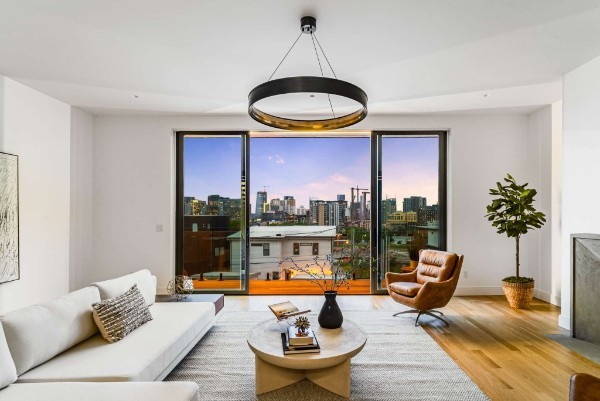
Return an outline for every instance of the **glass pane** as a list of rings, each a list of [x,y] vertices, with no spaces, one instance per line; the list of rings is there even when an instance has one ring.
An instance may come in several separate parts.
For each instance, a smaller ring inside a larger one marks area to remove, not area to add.
[[[380,269],[378,289],[385,288],[385,272],[408,272],[416,268],[420,249],[439,249],[439,209],[438,205],[439,171],[439,140],[437,136],[417,137],[381,136],[381,203],[380,208],[381,224],[380,228],[381,236],[379,269]]]
[[[195,290],[242,290],[245,274],[243,261],[245,245],[242,234],[246,223],[244,191],[245,186],[242,175],[242,166],[243,138],[239,136],[216,137],[186,136],[184,140],[183,181],[184,204],[183,263],[183,272],[192,278]]]
[[[310,273],[320,273],[320,266],[330,254],[336,261],[341,261],[341,273],[350,278],[350,293],[370,293],[370,287],[370,141],[370,137],[297,137],[293,138],[261,137],[252,137],[250,149],[251,193],[252,211],[250,231],[250,294],[319,294],[319,287],[311,282]],[[326,265],[324,271],[327,280],[331,280],[332,270]],[[264,253],[264,243],[268,243],[269,254]],[[302,267],[304,271],[293,268],[293,262]],[[344,286],[340,292],[349,292]],[[353,266],[358,268],[352,275]]]

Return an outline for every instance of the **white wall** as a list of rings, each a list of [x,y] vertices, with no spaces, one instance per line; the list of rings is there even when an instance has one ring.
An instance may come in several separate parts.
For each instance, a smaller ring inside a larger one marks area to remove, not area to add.
[[[108,278],[144,267],[150,268],[158,277],[160,288],[164,288],[174,273],[174,198],[173,129],[198,130],[232,130],[265,129],[245,116],[190,117],[186,116],[105,116],[95,118],[94,128],[93,225],[93,267],[79,272],[82,283]],[[532,123],[527,115],[429,116],[371,116],[357,128],[370,129],[450,129],[449,170],[449,249],[465,254],[464,270],[469,274],[459,282],[459,294],[501,294],[500,282],[503,277],[514,274],[514,241],[496,234],[484,217],[486,204],[491,200],[487,190],[509,172],[520,180],[535,180],[542,197],[547,197],[547,177],[540,178],[542,174],[533,170],[546,167],[541,163],[532,163],[529,159],[542,131],[551,135],[547,125],[531,134]],[[540,278],[540,241],[534,236],[523,238],[523,273],[533,275],[544,286],[542,291],[551,291],[546,277]],[[550,118],[552,114],[544,111],[537,119]],[[155,231],[156,224],[164,225],[164,232]]]
[[[527,266],[537,266],[537,270],[529,270],[530,274],[536,279],[536,297],[560,306],[560,250],[553,251],[553,244],[560,243],[560,174],[553,176],[560,168],[561,137],[562,133],[561,120],[562,104],[558,102],[541,109],[529,115],[529,132],[527,150],[528,171],[526,175],[521,178],[523,182],[528,182],[531,188],[536,188],[540,192],[536,197],[535,207],[546,214],[547,223],[539,230],[530,231],[527,235],[528,240],[537,242],[537,251],[528,254],[528,258],[521,261]]]
[[[600,170],[600,56],[564,76],[563,99],[563,171],[562,247],[562,305],[559,323],[562,327],[570,328],[571,277],[570,272],[570,235],[576,233],[600,233],[600,215],[597,211],[597,205],[600,198],[600,186],[598,182],[597,175]]]
[[[89,283],[82,280],[80,272],[92,268],[93,243],[92,237],[93,173],[93,115],[76,108],[72,108],[71,117],[71,185],[70,258],[70,290],[81,288]]]
[[[0,151],[16,154],[19,158],[20,280],[0,285],[0,313],[47,300],[67,293],[69,289],[69,230],[70,188],[70,106],[0,75]]]

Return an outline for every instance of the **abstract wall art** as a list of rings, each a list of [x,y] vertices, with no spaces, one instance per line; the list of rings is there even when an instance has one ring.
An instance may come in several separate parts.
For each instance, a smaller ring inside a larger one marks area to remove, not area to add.
[[[18,156],[0,152],[0,283],[5,283],[11,281],[18,280],[20,276],[19,261],[19,216],[18,193]]]

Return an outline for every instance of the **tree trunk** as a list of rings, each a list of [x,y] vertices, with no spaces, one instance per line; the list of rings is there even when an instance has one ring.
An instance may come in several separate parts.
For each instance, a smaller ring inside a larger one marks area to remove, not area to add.
[[[516,236],[516,274],[517,280],[519,277],[519,270],[520,266],[519,257],[519,245],[520,235]]]

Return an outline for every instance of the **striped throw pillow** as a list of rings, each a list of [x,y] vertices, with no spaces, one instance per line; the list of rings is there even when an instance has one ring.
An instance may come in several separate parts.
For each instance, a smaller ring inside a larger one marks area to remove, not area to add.
[[[92,304],[94,320],[100,331],[104,339],[111,343],[122,340],[128,334],[148,321],[152,320],[152,316],[138,287],[135,283],[128,291],[116,297]]]

